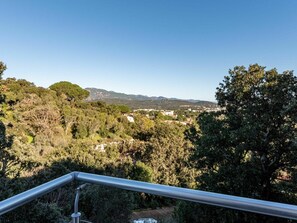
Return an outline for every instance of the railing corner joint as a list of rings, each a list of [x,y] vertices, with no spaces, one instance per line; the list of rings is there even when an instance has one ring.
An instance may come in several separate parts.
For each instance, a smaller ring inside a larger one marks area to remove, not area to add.
[[[75,172],[71,172],[71,174],[73,178],[74,181],[77,181],[77,177],[80,172],[78,171],[73,171]]]

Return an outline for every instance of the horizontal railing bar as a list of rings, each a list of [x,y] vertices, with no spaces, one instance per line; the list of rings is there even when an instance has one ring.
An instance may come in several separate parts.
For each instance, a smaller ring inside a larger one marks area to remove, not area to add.
[[[63,186],[64,185],[74,180],[97,184],[119,188],[134,191],[152,194],[171,198],[189,201],[211,205],[256,213],[285,218],[297,220],[297,206],[293,205],[254,199],[222,194],[182,188],[176,187],[130,180],[118,178],[79,172],[73,172],[66,175],[19,194],[0,202],[0,215],[12,210],[41,196]]]
[[[176,187],[157,184],[148,183],[137,181],[118,178],[78,172],[76,176],[76,180],[82,181],[90,183],[104,185],[128,190],[147,193],[171,198],[189,201],[211,205],[245,211],[262,214],[279,217],[297,220],[297,206],[293,205],[254,199],[222,194],[197,190],[188,189]]]
[[[56,189],[57,189],[73,181],[74,179],[74,173],[70,173],[48,182],[34,188],[26,191],[14,196],[0,202],[0,215],[1,215],[12,210],[29,202]]]

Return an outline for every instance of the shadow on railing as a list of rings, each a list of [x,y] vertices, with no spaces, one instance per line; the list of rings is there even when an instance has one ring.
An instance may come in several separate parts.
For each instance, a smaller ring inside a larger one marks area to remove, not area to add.
[[[7,199],[0,202],[0,216],[41,196],[65,185],[73,181],[80,181],[88,183],[97,184],[129,190],[138,192],[142,192],[182,200],[228,208],[245,211],[290,219],[297,220],[297,206],[293,205],[247,198],[203,191],[156,184],[105,176],[79,172],[72,172],[56,179],[24,192]],[[80,192],[86,185],[86,184],[79,186],[76,190],[76,196],[74,208],[74,212],[72,215],[72,223],[78,223],[83,221],[80,218],[80,214],[78,211],[78,204]]]

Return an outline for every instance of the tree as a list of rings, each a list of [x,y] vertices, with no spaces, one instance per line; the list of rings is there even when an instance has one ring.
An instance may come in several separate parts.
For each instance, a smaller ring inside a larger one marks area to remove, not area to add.
[[[8,176],[9,168],[13,164],[15,164],[15,162],[18,162],[17,158],[12,152],[11,154],[11,149],[13,142],[13,136],[7,136],[6,132],[6,128],[2,121],[0,121],[0,177],[6,177]]]
[[[5,116],[5,112],[3,108],[3,107],[7,106],[5,99],[6,99],[6,95],[2,93],[4,92],[2,83],[1,82],[0,89],[0,140],[0,178],[5,178],[9,176],[10,169],[13,165],[17,164],[19,160],[18,159],[12,151],[13,140],[14,136],[12,135],[8,135],[6,129],[6,127],[2,120],[3,120]],[[2,78],[3,73],[6,69],[6,65],[2,62],[0,60],[0,81]]]
[[[247,69],[241,66],[229,71],[230,75],[225,77],[217,89],[216,97],[222,109],[220,112],[204,113],[198,117],[200,129],[195,155],[196,166],[202,173],[198,180],[201,189],[235,195],[282,202],[291,202],[296,199],[297,187],[291,183],[296,173],[297,157],[297,144],[296,140],[297,132],[297,80],[292,71],[286,71],[281,74],[275,69],[268,70],[256,64]],[[219,209],[200,207],[198,211],[209,214],[214,217],[200,222],[214,222],[213,218],[218,217],[216,222],[234,222],[252,222],[280,222],[282,221],[253,215],[253,218],[247,218],[247,213],[228,212],[233,218],[230,218]]]
[[[151,168],[142,162],[138,160],[132,168],[131,178],[134,180],[149,182],[152,182],[153,177],[153,172],[152,168]]]
[[[186,186],[191,187],[195,178],[193,180],[193,173],[190,167],[191,167],[189,159],[190,155],[192,152],[192,146],[189,140],[185,139],[184,133],[185,129],[184,126],[180,126],[171,124],[158,123],[156,126],[151,137],[148,142],[145,154],[144,153],[143,158],[152,169],[153,173],[153,182],[170,185],[179,186]]]
[[[1,81],[4,72],[7,68],[5,64],[1,61],[0,62],[0,79]]]
[[[66,95],[67,99],[67,100],[71,101],[76,100],[81,100],[86,98],[89,96],[89,92],[88,91],[83,89],[79,86],[66,81],[61,81],[50,86],[49,88],[52,90],[56,91],[58,95]]]
[[[134,205],[134,198],[133,193],[118,189],[108,187],[104,186],[98,186],[95,185],[87,187],[86,191],[82,193],[81,199],[80,203],[82,211],[88,219],[89,219],[93,222],[109,222],[114,223],[129,222],[129,218],[132,212]]]

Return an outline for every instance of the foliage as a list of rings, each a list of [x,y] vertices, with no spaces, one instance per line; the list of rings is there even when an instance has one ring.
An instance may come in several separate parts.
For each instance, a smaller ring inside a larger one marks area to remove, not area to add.
[[[132,172],[131,176],[133,180],[135,180],[147,182],[152,182],[153,178],[153,172],[151,168],[142,162],[141,161],[137,161],[133,167],[131,168],[133,168],[131,172]]]
[[[166,123],[163,118],[155,117],[147,117],[146,114],[134,113],[127,106],[117,105],[109,105],[103,102],[88,102],[83,100],[87,95],[85,91],[79,87],[68,82],[60,82],[53,85],[48,89],[35,86],[32,82],[10,78],[0,80],[0,112],[0,169],[2,170],[0,180],[0,196],[1,200],[51,180],[72,171],[82,171],[91,173],[102,174],[130,179],[181,186],[188,186],[193,187],[195,183],[193,170],[189,159],[192,148],[190,141],[183,135],[188,127],[173,123]],[[117,222],[127,220],[133,208],[157,207],[174,203],[164,199],[149,195],[134,193],[106,188],[89,187],[82,197],[81,209],[87,218],[98,222],[108,219],[112,222]],[[37,203],[32,202],[0,217],[0,222],[27,222],[23,219],[27,215],[31,216],[28,222],[54,222],[65,221],[72,212],[75,185],[69,185],[38,199]],[[127,118],[127,112],[134,117],[135,122],[130,122]]]
[[[200,129],[198,139],[194,140],[197,145],[194,157],[197,169],[201,170],[201,175],[197,179],[199,188],[204,190],[247,197],[284,202],[296,202],[297,185],[293,185],[297,162],[295,158],[297,154],[296,132],[297,116],[297,79],[290,70],[280,74],[275,69],[266,71],[264,67],[255,64],[246,69],[242,67],[236,67],[229,72],[230,76],[226,76],[224,80],[217,89],[216,97],[220,106],[224,109],[220,112],[206,113],[200,115],[198,121]],[[187,222],[189,218],[194,222],[288,222],[283,220],[216,208],[211,208],[198,206],[194,208],[189,205],[184,208],[182,204],[178,212],[181,222]],[[210,218],[196,218],[192,216],[193,210],[203,216],[213,216]],[[186,210],[192,209],[191,214]]]
[[[6,133],[6,129],[5,125],[1,122],[0,123],[0,177],[7,177],[9,173],[9,167],[15,162],[16,162],[17,157],[13,156],[15,155],[11,153],[11,149],[13,142],[13,136],[7,136]]]
[[[66,95],[68,101],[76,100],[80,100],[84,99],[88,97],[89,93],[88,91],[83,89],[79,86],[66,81],[61,81],[50,86],[49,88],[52,90],[56,91],[58,95],[62,95],[62,94]]]
[[[47,223],[57,222],[58,223],[62,223],[66,222],[65,216],[63,216],[61,207],[58,207],[58,205],[54,203],[46,203],[38,202],[34,207],[31,213],[35,213],[31,216],[27,216],[28,220],[30,219],[30,222],[36,222],[40,221],[41,218],[42,220],[42,222]]]
[[[132,113],[128,107],[120,105],[110,105],[103,102],[86,102],[87,92],[77,85],[66,82],[60,82],[53,85],[48,89],[37,87],[31,82],[9,78],[0,81],[0,107],[1,111],[0,122],[0,163],[1,173],[0,182],[1,200],[72,171],[82,171],[144,181],[206,190],[236,195],[291,203],[296,202],[296,158],[297,81],[292,72],[277,73],[276,69],[266,71],[264,67],[253,65],[246,69],[242,67],[235,67],[219,87],[216,95],[219,104],[222,108],[221,112],[202,113],[193,125],[185,126],[168,120],[158,112],[148,114],[140,112]],[[108,188],[90,186],[82,195],[81,209],[88,219],[98,222],[108,219],[112,222],[127,220],[133,208],[157,207],[174,203],[173,201],[145,194],[134,194]],[[31,216],[31,222],[62,221],[68,218],[71,212],[74,194],[68,191],[74,191],[75,185],[68,186],[39,199],[37,204],[32,203],[5,215],[0,220],[6,222],[21,222],[26,213]],[[176,219],[181,222],[282,222],[282,220],[202,205],[194,205],[187,203],[177,203]],[[183,109],[176,112],[179,121],[190,119],[197,114]],[[133,115],[135,122],[129,122],[126,115]],[[1,78],[6,66],[1,62],[2,69]]]
[[[129,222],[129,217],[133,208],[133,193],[122,190],[102,186],[94,185],[95,186],[90,186],[86,190],[81,197],[81,204],[82,210],[87,219],[89,219],[93,222],[101,223],[106,222],[116,223]]]
[[[159,123],[155,128],[152,135],[149,140],[147,145],[147,149],[144,157],[146,161],[153,171],[153,181],[163,184],[172,185],[178,185],[187,187],[191,187],[192,183],[194,180],[194,175],[191,169],[189,159],[192,149],[192,145],[185,139],[184,134],[184,128],[180,126],[174,126],[174,125]]]
[[[1,61],[0,62],[0,79],[1,81],[4,72],[7,68],[5,64]]]

